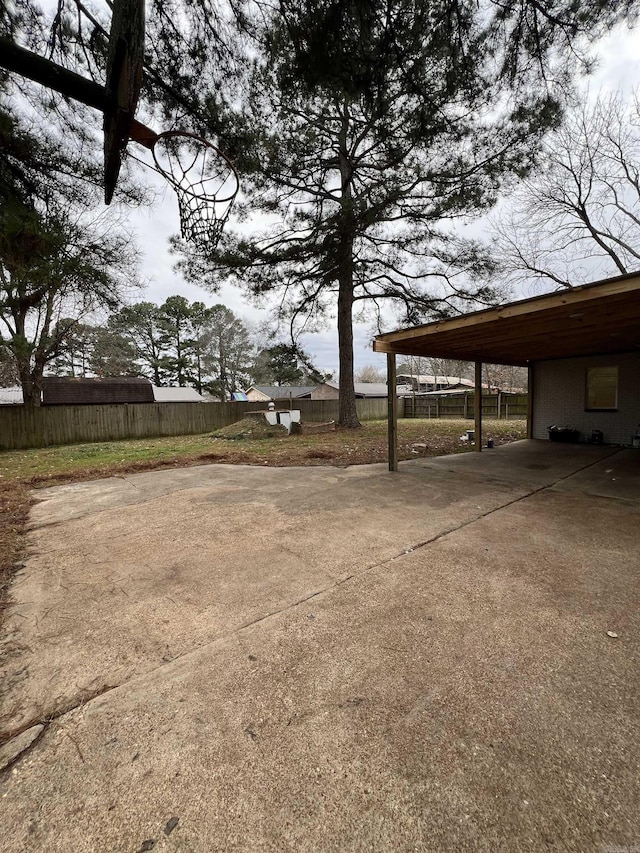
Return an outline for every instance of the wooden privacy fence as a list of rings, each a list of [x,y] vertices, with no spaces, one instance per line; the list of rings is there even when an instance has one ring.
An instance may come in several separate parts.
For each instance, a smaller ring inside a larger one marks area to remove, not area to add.
[[[39,407],[31,410],[22,406],[0,406],[0,450],[24,449],[56,445],[125,439],[206,433],[241,420],[245,412],[266,409],[266,404],[251,402],[230,402],[226,403],[157,403]],[[293,400],[293,408],[300,408],[302,421],[318,422],[338,420],[338,401]],[[385,418],[387,414],[387,399],[365,399],[356,401],[359,419],[365,421]]]
[[[475,408],[475,397],[473,393],[456,395],[435,395],[427,397],[404,397],[404,418],[474,418]],[[527,415],[527,394],[516,395],[490,394],[482,396],[482,415],[487,418],[508,419],[525,419]]]

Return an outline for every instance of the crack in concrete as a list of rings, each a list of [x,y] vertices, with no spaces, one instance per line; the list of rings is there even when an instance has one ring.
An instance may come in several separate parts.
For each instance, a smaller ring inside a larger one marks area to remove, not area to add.
[[[38,725],[41,729],[35,737],[22,749],[12,758],[0,767],[0,779],[10,771],[14,766],[34,749],[44,737],[49,727],[49,723],[37,723],[23,729],[21,733]],[[19,736],[18,733],[1,745],[4,745]]]
[[[578,468],[550,483],[531,489],[527,492],[449,528],[392,556],[336,580],[330,584],[283,606],[242,623],[224,634],[189,649],[164,662],[158,666],[137,674],[119,684],[107,685],[89,693],[84,692],[79,700],[72,700],[66,703],[56,711],[41,718],[32,720],[10,734],[0,745],[4,745],[34,726],[42,725],[43,729],[33,741],[3,768],[0,768],[0,778],[23,757],[27,754],[40,742],[51,723],[107,693],[119,689],[159,671],[179,660],[225,640],[251,627],[295,608],[336,589],[352,580],[390,564],[474,523],[553,487],[583,471],[595,466],[605,458],[610,458],[621,451],[617,448],[605,457],[601,457]]]
[[[609,454],[585,465],[551,482],[533,489],[505,503],[479,514],[473,518],[451,527],[419,543],[404,551],[387,561],[383,561],[379,565],[389,562],[435,542],[444,537],[464,528],[470,524],[487,517],[493,513],[509,507],[543,491],[552,489],[560,483],[598,464],[604,458],[608,459],[621,451],[616,449]]]
[[[34,718],[8,733],[0,742],[0,747],[3,747],[33,727],[40,725],[46,730],[50,725],[61,717],[89,703],[100,696],[130,682],[126,681],[119,684],[108,684],[91,691],[82,691],[80,698],[76,697],[63,704],[56,710],[39,717]],[[12,767],[17,759],[31,748],[29,746],[9,763]],[[40,741],[43,731],[37,736],[36,741]],[[1,773],[10,765],[6,765],[4,768],[0,768]]]

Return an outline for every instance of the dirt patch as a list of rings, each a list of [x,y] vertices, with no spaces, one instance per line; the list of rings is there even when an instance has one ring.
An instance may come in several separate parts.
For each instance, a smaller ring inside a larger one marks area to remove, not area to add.
[[[23,552],[24,544],[24,530],[30,507],[33,502],[28,488],[25,484],[18,482],[4,483],[0,488],[0,616],[7,604],[11,580],[17,568]]]
[[[260,439],[279,437],[287,432],[286,427],[279,424],[273,425],[269,424],[266,420],[255,418],[245,418],[237,422],[221,429],[213,433],[213,437],[229,440]]]

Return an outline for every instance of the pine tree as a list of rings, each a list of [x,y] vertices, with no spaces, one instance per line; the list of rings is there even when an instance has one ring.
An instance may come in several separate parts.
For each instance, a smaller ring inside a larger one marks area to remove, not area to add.
[[[510,179],[528,173],[543,132],[557,125],[572,64],[568,49],[582,29],[594,32],[621,12],[593,3],[482,2],[439,0],[332,0],[296,3],[284,1],[270,14],[263,9],[266,22],[260,51],[249,72],[238,133],[244,132],[246,149],[239,163],[254,173],[243,177],[245,200],[241,208],[242,230],[228,230],[216,255],[206,258],[177,243],[181,272],[196,282],[226,278],[261,298],[277,292],[281,315],[295,328],[298,319],[308,325],[337,309],[340,373],[340,424],[358,427],[353,384],[353,313],[367,308],[379,319],[384,303],[397,305],[400,323],[411,324],[494,301],[502,294],[484,283],[494,268],[485,250],[456,236],[450,225],[489,208]]]

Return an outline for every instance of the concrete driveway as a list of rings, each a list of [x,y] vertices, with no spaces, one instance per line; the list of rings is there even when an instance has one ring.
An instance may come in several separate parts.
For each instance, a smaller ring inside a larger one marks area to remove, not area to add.
[[[640,845],[639,571],[640,565],[640,452],[521,441],[490,452],[403,463],[398,474],[383,467],[272,469],[217,465],[151,473],[42,490],[31,517],[28,560],[15,581],[4,655],[2,738],[2,846],[5,851],[422,850],[630,850]]]

